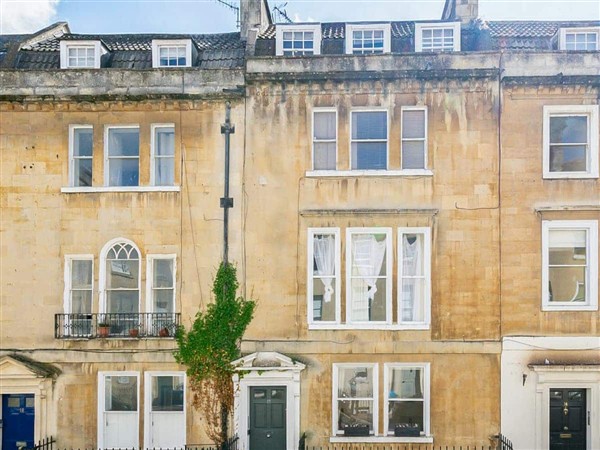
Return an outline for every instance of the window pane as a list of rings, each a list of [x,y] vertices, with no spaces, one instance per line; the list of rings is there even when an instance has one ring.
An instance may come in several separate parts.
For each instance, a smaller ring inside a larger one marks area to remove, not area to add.
[[[136,316],[132,316],[128,319],[137,320],[137,314],[139,311],[139,290],[130,290],[120,291],[107,291],[107,300],[108,298],[107,307],[107,313],[126,313],[133,314]],[[126,318],[121,321],[127,320]]]
[[[73,130],[74,136],[73,156],[85,156],[92,157],[93,141],[93,130],[91,129],[78,128]]]
[[[403,112],[402,133],[403,138],[425,138],[425,111],[421,110],[409,110]]]
[[[313,283],[313,321],[336,321],[335,312],[336,304],[335,300],[337,287],[335,278],[330,278],[328,279],[315,277]],[[330,301],[326,302],[324,301],[326,285],[325,283],[329,283],[330,291]]]
[[[74,175],[74,186],[92,186],[92,159],[90,158],[88,159],[75,159],[73,165]]]
[[[319,140],[336,139],[336,112],[314,112],[314,138]]]
[[[577,267],[549,267],[549,298],[550,302],[585,302],[585,279],[586,267],[581,266]]]
[[[173,287],[173,259],[155,259],[154,262],[153,287]]]
[[[423,322],[425,319],[424,302],[424,298],[426,286],[426,282],[424,278],[406,278],[401,280],[401,289],[400,320],[403,322]]]
[[[388,431],[394,433],[397,427],[400,430],[408,430],[416,428],[421,432],[424,432],[423,421],[423,411],[424,409],[422,401],[391,401],[388,405],[389,420]]]
[[[556,117],[550,117],[550,141],[552,144],[565,143],[586,143],[588,135],[587,130],[587,116],[558,116]]]
[[[137,411],[137,378],[133,376],[105,376],[105,411]]]
[[[71,314],[91,314],[92,292],[90,287],[90,290],[75,290],[71,292]]]
[[[570,145],[568,146],[562,145],[560,146],[550,146],[550,171],[555,172],[571,172],[577,171],[582,172],[587,170],[587,147],[584,145],[574,146]]]
[[[340,367],[338,371],[338,399],[351,398],[373,398],[373,369],[370,367]]]
[[[425,169],[425,141],[402,141],[402,169]]]
[[[352,139],[379,139],[383,140],[387,139],[387,112],[353,112],[352,129]]]
[[[336,145],[335,141],[330,143],[314,143],[314,170],[336,170]]]
[[[174,185],[174,158],[170,157],[166,158],[157,158],[155,164],[155,185],[160,186],[170,186]]]
[[[414,234],[402,234],[402,272],[403,276],[422,276],[424,273],[423,236],[422,234]]]
[[[371,433],[373,430],[373,400],[362,400],[358,401],[338,401],[338,430],[357,429],[367,427]]]
[[[174,313],[174,308],[173,301],[174,289],[153,289],[154,312],[159,313]]]
[[[351,308],[350,315],[351,322],[386,321],[386,286],[387,280],[384,278],[377,278],[375,284],[376,291],[374,292],[373,285],[368,285],[364,279],[351,279],[351,295],[349,307]]]
[[[184,376],[158,376],[156,377],[152,377],[152,411],[183,411]]]
[[[106,262],[107,266],[107,288],[114,289],[121,288],[138,289],[139,273],[139,260],[109,260]]]
[[[420,368],[392,368],[388,389],[390,399],[423,399],[423,370]]]
[[[91,260],[73,260],[71,266],[71,280],[72,288],[87,289],[92,289],[92,264],[93,264]]]
[[[139,161],[136,157],[135,159],[111,159],[109,162],[109,186],[139,186]]]
[[[157,128],[155,133],[156,141],[156,145],[155,154],[159,156],[170,156],[174,155],[174,128]]]
[[[352,144],[352,170],[383,170],[387,169],[387,142],[356,142]]]
[[[139,129],[135,128],[129,129],[109,129],[109,156],[139,156]]]

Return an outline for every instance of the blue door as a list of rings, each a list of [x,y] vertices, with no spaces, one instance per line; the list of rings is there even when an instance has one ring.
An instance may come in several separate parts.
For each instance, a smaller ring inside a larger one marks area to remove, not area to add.
[[[35,416],[34,399],[34,394],[10,394],[2,396],[2,420],[3,424],[2,431],[2,450],[14,450],[25,446],[29,448],[33,447],[34,437],[34,420]]]

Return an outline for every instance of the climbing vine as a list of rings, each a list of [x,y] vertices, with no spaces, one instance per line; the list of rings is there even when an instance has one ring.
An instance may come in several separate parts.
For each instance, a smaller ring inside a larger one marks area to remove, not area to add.
[[[206,431],[209,438],[219,445],[223,444],[227,439],[228,420],[232,411],[234,397],[232,377],[235,369],[230,363],[240,357],[240,343],[246,329],[252,319],[256,302],[237,296],[238,284],[235,267],[228,263],[222,263],[214,279],[213,288],[214,302],[208,305],[205,311],[198,312],[190,329],[186,331],[182,325],[177,331],[176,338],[178,348],[174,354],[178,362],[187,366],[187,371],[190,387],[193,393],[193,405],[202,412],[206,422]]]

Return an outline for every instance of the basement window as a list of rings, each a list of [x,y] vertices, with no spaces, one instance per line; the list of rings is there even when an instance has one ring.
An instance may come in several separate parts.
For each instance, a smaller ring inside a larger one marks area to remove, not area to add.
[[[415,52],[435,52],[460,51],[461,30],[459,21],[454,23],[419,23],[415,24]]]
[[[321,40],[321,27],[319,23],[312,25],[278,25],[276,31],[276,56],[308,56],[320,54]]]

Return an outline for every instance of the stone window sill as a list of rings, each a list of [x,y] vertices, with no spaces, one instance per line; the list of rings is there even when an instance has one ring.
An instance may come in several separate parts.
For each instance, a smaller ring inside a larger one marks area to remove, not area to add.
[[[310,178],[325,177],[399,177],[422,176],[428,177],[433,176],[433,171],[426,169],[413,169],[409,170],[316,170],[306,171],[305,175]]]
[[[102,193],[115,192],[119,193],[130,192],[140,193],[149,192],[180,192],[180,186],[137,186],[133,187],[117,186],[100,186],[94,187],[61,187],[61,193],[73,194],[86,193]]]
[[[349,437],[338,436],[329,438],[330,443],[375,443],[379,444],[392,443],[433,443],[433,436],[407,437],[383,436],[355,437]]]

